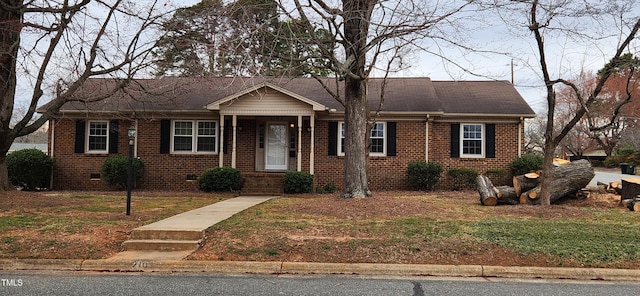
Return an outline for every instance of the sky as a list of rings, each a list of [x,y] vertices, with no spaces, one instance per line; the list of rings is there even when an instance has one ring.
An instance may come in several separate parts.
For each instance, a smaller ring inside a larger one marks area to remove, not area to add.
[[[536,112],[544,111],[546,107],[545,91],[540,75],[537,50],[535,41],[525,26],[515,24],[519,18],[510,15],[500,18],[496,15],[488,14],[480,16],[472,15],[459,29],[460,38],[470,47],[495,52],[503,52],[508,54],[483,53],[464,51],[458,48],[446,47],[426,38],[421,45],[428,50],[441,52],[448,59],[460,64],[464,67],[459,68],[441,58],[420,50],[411,51],[405,58],[405,68],[390,75],[398,77],[429,77],[433,80],[511,80],[513,68],[514,85],[523,97]],[[561,36],[545,36],[546,51],[548,55],[549,67],[554,77],[570,78],[577,75],[582,69],[595,72],[608,62],[619,39],[616,33],[615,18],[608,23],[590,24],[587,19],[584,28],[602,28],[601,32],[608,37],[589,43]],[[190,6],[200,1],[194,0],[165,0],[166,8],[177,6],[183,7]],[[505,19],[511,22],[511,27],[503,23]],[[374,72],[374,76],[383,74]]]
[[[417,50],[407,56],[405,64],[412,66],[390,75],[400,77],[429,77],[433,80],[484,80],[491,79],[511,81],[513,75],[514,85],[523,97],[537,113],[546,110],[546,90],[542,82],[537,45],[532,35],[521,20],[526,21],[526,14],[518,15],[508,12],[500,17],[493,12],[483,14],[479,16],[472,12],[469,19],[475,19],[468,22],[461,27],[460,33],[470,47],[483,50],[508,53],[508,55],[463,51],[458,48],[443,47],[442,42],[438,45],[431,40],[426,39],[422,45],[429,50],[442,52],[449,59],[461,64],[464,69],[459,68],[439,57]],[[621,38],[616,25],[620,20],[611,17],[602,19],[596,24],[592,19],[585,18],[578,20],[579,24],[571,23],[579,29],[588,30],[602,38],[597,40],[585,41],[561,35],[555,36],[549,34],[545,36],[545,49],[547,56],[549,70],[553,78],[562,78],[569,79],[576,76],[582,71],[596,72],[606,64],[613,54]],[[194,0],[174,1],[182,6],[190,6],[200,1]],[[374,72],[374,76],[384,74]]]

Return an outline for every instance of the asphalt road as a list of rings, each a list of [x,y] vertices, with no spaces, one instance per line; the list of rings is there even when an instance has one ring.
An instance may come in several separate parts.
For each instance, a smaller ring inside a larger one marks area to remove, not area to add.
[[[640,176],[636,175],[622,174],[618,171],[619,172],[598,171],[595,171],[595,176],[591,181],[588,186],[597,186],[597,181],[599,181],[606,184],[615,181],[619,181],[623,178],[630,178],[635,177],[640,178]]]
[[[133,273],[106,273],[23,271],[0,271],[0,295],[142,295],[332,295],[413,295],[417,296],[426,295],[562,295],[570,296],[599,295],[640,295],[640,283],[633,282],[577,281],[556,280],[552,281],[500,279],[494,278],[435,278],[427,277],[405,278],[370,278],[351,276],[236,276],[214,274],[190,273],[167,274]]]

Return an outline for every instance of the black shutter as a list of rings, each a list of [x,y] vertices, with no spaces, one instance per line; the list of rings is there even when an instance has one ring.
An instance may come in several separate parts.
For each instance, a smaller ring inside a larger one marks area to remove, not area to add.
[[[222,148],[223,154],[228,154],[228,148],[227,148],[229,140],[229,135],[232,131],[231,121],[229,120],[225,120],[225,126],[226,126],[223,138],[223,146]]]
[[[456,123],[454,123],[449,126],[451,126],[450,137],[450,154],[451,158],[459,158],[460,156],[460,124]]]
[[[485,145],[485,157],[488,158],[495,158],[495,124],[485,124],[485,138],[486,136]]]
[[[86,124],[85,120],[76,120],[75,141],[74,149],[74,153],[84,153],[85,141],[85,130]]]
[[[108,137],[109,141],[109,145],[108,152],[111,153],[118,153],[118,139],[119,133],[118,129],[119,125],[119,121],[117,120],[111,120],[109,123],[109,133]]]
[[[170,152],[171,130],[171,120],[167,119],[162,119],[160,122],[160,153],[163,154],[167,154]]]
[[[338,132],[338,122],[336,121],[330,121],[328,127],[328,155],[337,155],[337,151],[338,149],[337,145],[338,141],[337,142]]]
[[[396,122],[387,122],[387,152],[387,156],[396,156]]]

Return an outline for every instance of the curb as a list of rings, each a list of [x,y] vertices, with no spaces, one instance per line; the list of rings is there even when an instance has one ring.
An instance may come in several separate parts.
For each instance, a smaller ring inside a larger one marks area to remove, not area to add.
[[[630,269],[584,268],[511,267],[507,266],[459,265],[403,264],[347,263],[280,262],[215,261],[161,260],[133,260],[120,261],[105,259],[96,260],[36,259],[24,259],[20,260],[2,259],[0,263],[0,270],[14,271],[23,270],[97,271],[122,272],[204,272],[230,274],[262,274],[327,275],[399,276],[429,276],[452,277],[484,277],[507,278],[552,279],[626,281],[630,280],[635,281],[640,277],[640,270]]]

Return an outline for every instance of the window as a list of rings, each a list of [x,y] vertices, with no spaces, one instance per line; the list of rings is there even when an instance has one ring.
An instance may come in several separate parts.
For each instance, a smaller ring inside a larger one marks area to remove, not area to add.
[[[484,157],[484,153],[483,149],[484,145],[484,141],[483,124],[461,124],[461,157]]]
[[[377,122],[372,125],[370,136],[370,155],[382,156],[386,155],[386,136],[385,131],[386,123],[382,122]],[[338,141],[339,143],[339,155],[344,155],[345,149],[344,143],[345,133],[345,128],[344,122],[340,122],[339,137]]]
[[[88,121],[88,131],[87,144],[86,151],[90,153],[108,153],[109,121]]]
[[[193,121],[177,120],[173,122],[172,151],[178,153],[213,153],[217,152],[216,146],[217,144],[217,121]]]

